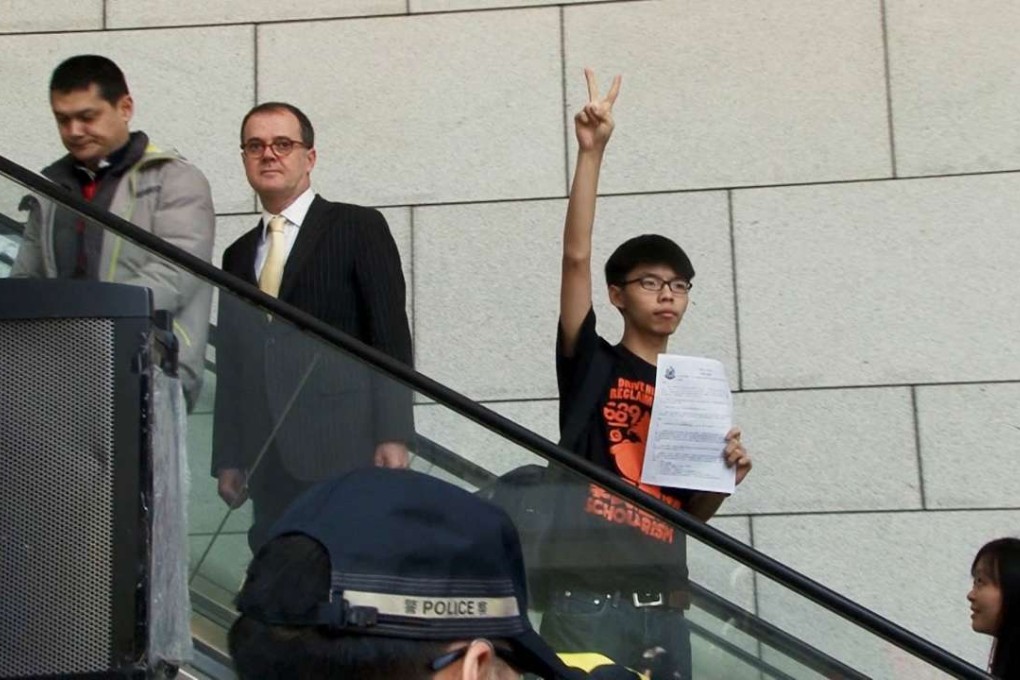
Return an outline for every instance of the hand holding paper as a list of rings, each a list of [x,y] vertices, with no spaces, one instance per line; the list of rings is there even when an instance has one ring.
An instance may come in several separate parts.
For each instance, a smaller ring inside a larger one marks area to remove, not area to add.
[[[750,471],[752,464],[749,454],[742,444],[740,438],[742,433],[739,428],[735,427],[730,430],[726,437],[727,446],[724,451],[724,455],[728,466],[733,468],[735,473],[735,484],[739,485]]]
[[[731,494],[737,482],[738,469],[741,481],[751,464],[740,442],[740,431],[732,428],[732,399],[724,367],[716,360],[694,357],[660,354],[657,363],[656,390],[641,479],[645,484]]]

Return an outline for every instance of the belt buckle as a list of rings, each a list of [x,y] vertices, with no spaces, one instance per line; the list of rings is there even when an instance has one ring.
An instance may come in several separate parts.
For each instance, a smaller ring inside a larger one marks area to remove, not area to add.
[[[651,593],[644,593],[632,592],[632,598],[634,607],[639,608],[653,607],[663,605],[665,601],[662,592],[656,593],[654,595]],[[654,596],[647,600],[642,599],[642,595]]]

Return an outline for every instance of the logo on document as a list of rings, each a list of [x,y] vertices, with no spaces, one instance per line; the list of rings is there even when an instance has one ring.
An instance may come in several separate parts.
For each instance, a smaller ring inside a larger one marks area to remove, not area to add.
[[[676,376],[675,368],[672,366],[668,366],[664,373],[665,378],[669,380],[673,380]]]

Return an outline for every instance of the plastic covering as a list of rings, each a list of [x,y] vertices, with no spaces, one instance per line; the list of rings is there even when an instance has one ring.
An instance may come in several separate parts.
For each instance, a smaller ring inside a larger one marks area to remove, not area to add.
[[[187,507],[189,478],[186,450],[185,402],[180,381],[153,366],[152,417],[152,462],[153,484],[151,574],[149,612],[149,657],[150,667],[162,662],[179,667],[191,659],[193,650],[190,628],[190,601],[188,583]]]

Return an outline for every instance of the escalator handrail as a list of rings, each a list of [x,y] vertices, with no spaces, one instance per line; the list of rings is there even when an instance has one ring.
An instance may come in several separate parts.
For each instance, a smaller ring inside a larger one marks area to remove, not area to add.
[[[313,316],[264,293],[255,286],[241,280],[115,215],[106,211],[0,155],[0,172],[39,195],[61,204],[207,281],[291,323],[468,419],[543,457],[590,479],[618,496],[665,519],[690,535],[830,611],[938,668],[957,677],[984,680],[990,677],[964,660],[791,568],[679,510],[645,494],[616,476],[440,383],[412,369],[398,360],[343,333]]]

